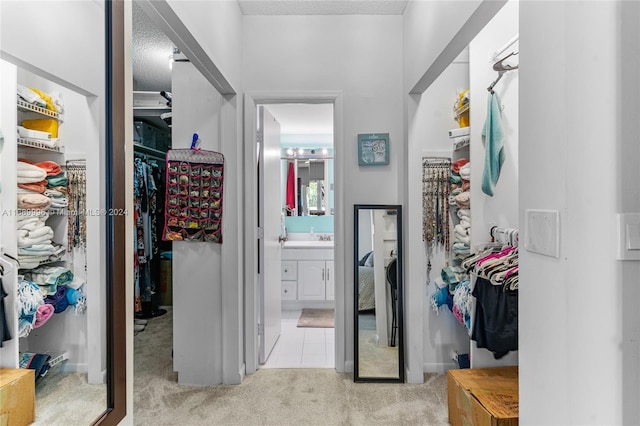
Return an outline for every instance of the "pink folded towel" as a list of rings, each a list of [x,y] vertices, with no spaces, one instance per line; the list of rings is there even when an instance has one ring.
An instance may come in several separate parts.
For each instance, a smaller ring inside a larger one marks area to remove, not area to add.
[[[38,209],[45,210],[49,207],[51,203],[51,199],[41,194],[17,194],[17,207],[23,209]]]
[[[55,309],[53,305],[49,304],[42,304],[37,309],[35,322],[33,326],[34,328],[38,328],[48,321],[54,313]]]

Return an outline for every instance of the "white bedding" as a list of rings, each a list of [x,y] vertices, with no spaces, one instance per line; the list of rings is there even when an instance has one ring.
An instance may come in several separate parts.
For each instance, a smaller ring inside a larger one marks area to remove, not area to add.
[[[359,282],[359,293],[358,310],[360,311],[375,309],[374,273],[374,268],[367,266],[359,266],[358,276]]]

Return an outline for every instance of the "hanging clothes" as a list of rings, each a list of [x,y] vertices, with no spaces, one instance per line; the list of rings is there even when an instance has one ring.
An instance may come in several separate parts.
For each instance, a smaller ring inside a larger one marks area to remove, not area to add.
[[[471,286],[472,290],[471,294],[476,298],[476,306],[471,335],[471,339],[476,341],[478,347],[487,349],[493,353],[495,359],[500,359],[512,351],[518,350],[518,292],[517,287],[518,251],[516,247],[508,246],[499,251],[481,256],[472,256],[462,262],[463,267],[469,266],[473,270]]]
[[[295,179],[294,162],[290,160],[288,168],[287,182],[286,201],[287,215],[291,216],[295,207]]]
[[[518,350],[518,291],[507,289],[494,285],[487,278],[477,277],[475,283],[472,294],[477,300],[474,320],[471,338],[476,341],[479,348],[485,348],[491,351],[496,359],[500,359],[512,351]]]
[[[137,157],[134,161],[134,221],[135,225],[134,244],[136,251],[134,262],[134,312],[142,312],[144,302],[151,302],[152,296],[156,291],[156,284],[152,277],[150,262],[158,252],[157,245],[157,234],[155,230],[157,225],[157,189],[151,165]]]
[[[12,337],[8,325],[6,316],[6,312],[4,303],[4,299],[8,296],[3,287],[2,281],[0,278],[0,347],[2,347],[4,342],[12,339]]]

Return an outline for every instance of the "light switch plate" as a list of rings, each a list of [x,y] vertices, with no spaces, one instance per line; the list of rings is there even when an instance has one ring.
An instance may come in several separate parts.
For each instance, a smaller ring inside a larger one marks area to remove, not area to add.
[[[617,215],[618,232],[618,260],[640,260],[640,213],[625,213]]]
[[[559,212],[556,210],[525,210],[525,245],[524,247],[527,251],[552,257],[559,258]]]

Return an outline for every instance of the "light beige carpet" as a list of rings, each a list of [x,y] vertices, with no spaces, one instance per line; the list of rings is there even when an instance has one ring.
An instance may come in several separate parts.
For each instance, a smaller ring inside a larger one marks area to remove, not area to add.
[[[241,384],[201,388],[178,385],[176,373],[172,371],[171,347],[172,335],[172,317],[170,309],[168,314],[150,320],[146,330],[135,336],[134,425],[179,425],[184,426],[207,425],[240,425],[244,426],[263,425],[418,425],[441,426],[448,425],[447,408],[446,374],[425,375],[425,383],[420,385],[394,384],[354,383],[352,374],[340,374],[330,369],[262,369],[254,374],[246,376]]]
[[[297,324],[297,327],[304,328],[334,328],[334,315],[335,317],[334,309],[303,309]]]
[[[107,392],[106,385],[92,385],[87,383],[87,375],[78,373],[65,374],[61,372],[59,366],[55,366],[42,378],[36,384],[36,418],[33,425],[53,426],[58,425],[62,426],[75,425],[91,425],[106,409],[106,402]]]

